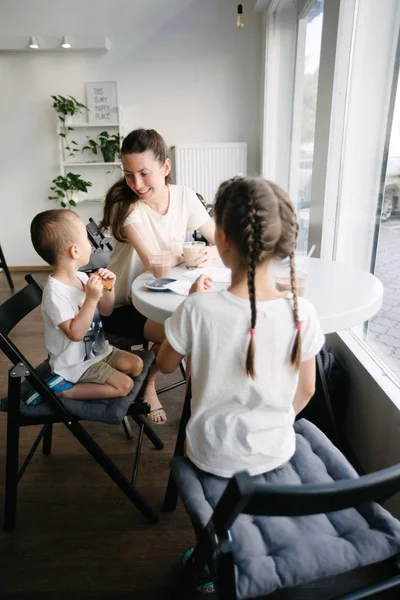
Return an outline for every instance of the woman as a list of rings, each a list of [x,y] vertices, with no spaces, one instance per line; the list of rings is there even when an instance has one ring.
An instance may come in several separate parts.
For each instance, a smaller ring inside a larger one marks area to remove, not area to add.
[[[152,348],[156,353],[165,336],[163,326],[142,316],[132,305],[130,293],[132,283],[137,276],[149,269],[148,254],[155,250],[171,250],[173,267],[183,262],[182,247],[186,232],[196,229],[212,244],[204,249],[198,264],[199,268],[208,265],[218,255],[215,243],[215,224],[194,192],[188,188],[171,184],[171,163],[167,155],[167,149],[164,139],[154,130],[138,129],[130,133],[123,141],[121,155],[124,177],[112,186],[107,194],[101,228],[110,227],[115,243],[109,267],[116,275],[116,307],[112,315],[103,319],[104,329],[117,333],[141,336],[154,343]],[[158,370],[155,364],[150,372],[144,399],[152,408],[147,418],[153,423],[160,424],[166,421],[166,416],[156,394],[155,380]]]

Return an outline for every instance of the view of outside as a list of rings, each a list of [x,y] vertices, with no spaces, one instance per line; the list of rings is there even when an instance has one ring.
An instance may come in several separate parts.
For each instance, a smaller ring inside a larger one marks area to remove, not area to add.
[[[384,288],[384,298],[383,307],[376,317],[369,321],[366,335],[366,339],[373,350],[384,362],[391,371],[396,382],[400,385],[400,90],[399,82],[397,86],[396,100],[392,126],[384,192],[384,196],[380,221],[378,242],[374,274],[382,281]]]
[[[309,216],[313,163],[314,142],[317,96],[323,16],[323,0],[317,0],[307,15],[303,87],[301,121],[299,161],[297,209],[300,227],[299,232],[298,251],[306,251],[307,247],[309,223]]]

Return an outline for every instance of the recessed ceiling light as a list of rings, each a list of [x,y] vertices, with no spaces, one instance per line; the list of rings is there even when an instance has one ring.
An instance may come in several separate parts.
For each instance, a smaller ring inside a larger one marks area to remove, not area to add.
[[[31,35],[30,40],[29,47],[33,49],[37,49],[39,48],[38,39],[36,37],[32,37]]]
[[[62,48],[68,49],[71,48],[71,43],[70,45],[69,38],[67,36],[63,36],[62,38],[62,42],[61,44]]]

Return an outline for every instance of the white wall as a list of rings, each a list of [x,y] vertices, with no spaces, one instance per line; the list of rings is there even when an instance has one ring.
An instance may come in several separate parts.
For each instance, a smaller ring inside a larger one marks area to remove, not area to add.
[[[122,125],[125,132],[140,126],[155,128],[160,131],[170,146],[178,143],[248,141],[248,174],[258,174],[260,170],[261,76],[261,13],[252,12],[253,0],[244,1],[245,25],[243,31],[236,28],[236,5],[230,0],[203,0],[187,3],[185,9],[176,14],[164,13],[164,22],[157,28],[150,28],[139,37],[140,25],[135,21],[135,31],[131,35],[124,13],[120,14],[121,34],[113,34],[111,50],[106,54],[94,53],[42,53],[0,54],[1,103],[0,126],[3,142],[0,146],[0,240],[10,266],[43,264],[30,245],[29,228],[32,217],[38,212],[54,206],[47,199],[49,184],[58,173],[58,155],[54,111],[51,107],[50,94],[72,95],[85,102],[85,81],[117,81],[122,114]],[[0,34],[20,34],[19,21],[20,0],[15,0],[13,14],[3,14]],[[96,212],[97,203],[78,208],[84,218]],[[55,35],[49,22],[41,31],[42,35]],[[81,29],[80,14],[76,12],[77,33]],[[25,23],[23,34],[34,28]],[[40,0],[41,11],[46,8],[46,0]],[[72,26],[69,22],[69,31],[62,32],[70,35]],[[106,29],[97,33],[110,34]]]

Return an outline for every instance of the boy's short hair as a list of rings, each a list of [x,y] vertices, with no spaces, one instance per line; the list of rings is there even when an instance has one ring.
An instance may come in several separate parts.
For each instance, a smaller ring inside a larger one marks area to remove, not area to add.
[[[30,229],[32,243],[36,251],[48,264],[53,265],[57,264],[61,254],[65,251],[69,244],[75,243],[76,239],[75,234],[75,230],[71,216],[72,215],[79,219],[79,216],[71,210],[63,209],[50,209],[42,212],[36,215],[32,221]]]

